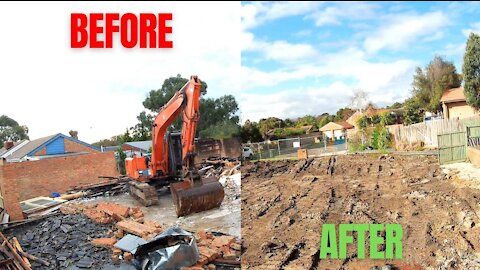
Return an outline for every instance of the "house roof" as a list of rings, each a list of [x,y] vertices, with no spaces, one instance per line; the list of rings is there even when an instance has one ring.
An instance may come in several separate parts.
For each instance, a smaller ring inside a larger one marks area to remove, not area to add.
[[[327,131],[336,130],[349,129],[354,128],[354,126],[345,121],[341,121],[337,122],[330,122],[320,128],[320,131]]]
[[[459,88],[454,88],[444,91],[440,101],[446,103],[454,102],[459,101],[464,101],[466,100],[464,94],[464,88],[462,87],[457,87]]]
[[[142,141],[126,142],[125,144],[130,146],[136,148],[147,151],[152,147],[152,141],[150,140],[146,140],[148,141]]]
[[[9,149],[8,150],[4,147],[0,148],[0,156],[4,155],[5,154],[9,151],[13,150],[18,146],[25,141],[27,140],[19,140],[21,141],[14,142],[13,147],[12,147]]]
[[[355,125],[358,119],[363,115],[360,111],[357,111],[349,117],[346,121],[347,122],[351,124],[351,125]]]
[[[10,159],[21,159],[25,157],[33,154],[41,149],[49,143],[60,137],[62,137],[71,141],[90,147],[95,150],[99,150],[98,148],[87,143],[81,141],[77,139],[59,133],[34,140],[28,142],[21,147],[17,149],[5,158]]]

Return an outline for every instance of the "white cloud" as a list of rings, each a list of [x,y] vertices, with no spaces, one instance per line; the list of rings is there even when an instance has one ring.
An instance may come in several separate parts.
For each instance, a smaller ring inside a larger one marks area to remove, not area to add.
[[[315,9],[323,3],[321,2],[312,2],[292,1],[290,2],[275,2],[271,3],[267,2],[253,2],[242,5],[241,10],[241,15],[242,27],[245,29],[256,27],[266,22],[286,17],[305,14],[310,12]]]
[[[1,27],[0,57],[2,64],[0,68],[0,93],[2,97],[1,114],[6,114],[29,128],[32,139],[60,132],[68,134],[71,129],[78,130],[80,139],[91,142],[123,133],[126,127],[134,125],[138,114],[143,109],[142,102],[150,90],[160,88],[165,78],[179,73],[185,76],[195,74],[208,83],[208,96],[218,96],[231,93],[238,94],[240,90],[240,80],[238,76],[240,65],[240,44],[236,41],[240,39],[240,3],[199,3],[143,2],[135,4],[124,2],[114,4],[91,2],[63,3],[4,3],[0,4],[0,25],[12,27]],[[173,49],[122,49],[117,42],[114,49],[70,49],[70,12],[122,12],[173,12]],[[18,20],[18,14],[24,19]]]
[[[413,43],[420,37],[435,36],[437,31],[448,24],[448,18],[443,12],[438,11],[418,15],[414,14],[404,14],[395,17],[388,22],[372,35],[366,38],[364,42],[364,48],[370,53],[374,53],[386,48],[396,50],[406,48]]]
[[[480,22],[475,23],[471,24],[471,28],[465,29],[462,30],[462,32],[467,38],[470,34],[471,33],[480,34]]]
[[[375,62],[367,61],[365,53],[357,48],[350,48],[343,51],[323,56],[321,60],[313,61],[308,64],[298,65],[287,68],[281,68],[268,72],[249,67],[242,67],[242,89],[247,93],[241,94],[242,121],[249,119],[255,121],[261,118],[272,116],[281,117],[295,117],[310,114],[316,115],[325,112],[333,113],[339,108],[347,105],[347,99],[353,89],[359,88],[368,92],[372,102],[381,105],[403,100],[409,95],[411,79],[417,62],[401,59],[391,62]],[[272,94],[263,94],[257,89],[269,88],[282,89],[282,84],[293,80],[311,81],[312,86],[307,89],[300,87],[293,87],[280,92],[276,91]],[[318,79],[333,77],[339,80],[327,86],[315,87]],[[246,94],[254,90],[259,94]]]
[[[362,2],[338,2],[333,5],[320,10],[316,11],[306,17],[314,20],[316,26],[333,25],[341,25],[343,20],[362,20],[371,19],[376,16],[376,9],[378,9],[378,5],[374,4]]]

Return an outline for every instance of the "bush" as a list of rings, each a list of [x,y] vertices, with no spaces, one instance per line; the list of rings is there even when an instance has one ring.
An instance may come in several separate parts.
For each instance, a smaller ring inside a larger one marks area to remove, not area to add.
[[[120,145],[120,147],[118,147],[116,152],[115,155],[117,164],[117,168],[121,175],[125,175],[126,173],[125,163],[126,155],[123,151],[123,150]]]
[[[275,128],[273,134],[275,137],[276,138],[286,138],[290,137],[297,136],[304,134],[304,129],[302,128]]]
[[[390,135],[386,127],[382,126],[378,126],[377,125],[373,131],[371,139],[371,145],[373,149],[383,150],[384,149],[388,148],[390,145]]]

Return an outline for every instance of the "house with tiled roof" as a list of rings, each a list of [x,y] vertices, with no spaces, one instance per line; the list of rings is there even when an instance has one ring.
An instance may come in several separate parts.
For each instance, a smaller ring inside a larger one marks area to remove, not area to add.
[[[444,119],[451,119],[456,118],[460,119],[467,118],[473,116],[477,114],[474,109],[474,108],[468,105],[464,93],[464,89],[465,88],[461,87],[445,90],[440,100],[442,105]]]
[[[99,148],[77,139],[60,133],[33,140],[25,140],[13,143],[9,142],[5,143],[4,147],[0,149],[0,157],[8,162],[18,162],[30,160],[36,160],[48,158],[80,155],[97,152],[101,152]]]
[[[337,122],[330,122],[320,128],[320,131],[328,138],[332,140],[342,140],[346,138],[346,131],[355,127],[351,124],[346,121],[339,121]]]

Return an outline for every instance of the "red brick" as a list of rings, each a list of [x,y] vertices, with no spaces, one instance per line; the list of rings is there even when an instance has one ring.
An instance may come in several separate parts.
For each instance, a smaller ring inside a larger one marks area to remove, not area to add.
[[[197,247],[201,256],[202,255],[208,258],[208,261],[212,261],[219,257],[219,253],[217,251],[204,246]]]
[[[211,232],[208,232],[204,230],[200,230],[202,231],[197,232],[197,234],[199,238],[200,239],[204,240],[208,239],[212,239],[214,238]]]
[[[80,213],[79,212],[79,210],[75,208],[68,206],[64,206],[60,207],[60,212],[65,215],[74,214]]]
[[[112,248],[113,246],[117,241],[115,238],[95,238],[97,239],[93,239],[91,242],[92,245],[97,247]]]
[[[201,255],[197,263],[201,265],[204,265],[208,263],[209,261],[207,257],[202,255]]]
[[[226,253],[223,253],[222,257],[227,260],[234,260],[238,257],[237,256],[235,252],[230,252]]]
[[[137,213],[133,213],[132,216],[133,218],[138,219],[143,218],[144,216],[143,212],[135,212]]]
[[[122,250],[121,250],[117,248],[112,248],[112,253],[115,255],[121,255],[123,253]]]
[[[107,224],[113,222],[113,218],[109,216],[105,213],[94,209],[85,209],[83,213],[95,222],[99,224]]]
[[[97,210],[106,212],[107,214],[110,213],[113,215],[117,215],[124,218],[128,217],[129,209],[129,207],[121,205],[114,203],[102,202],[97,205]]]
[[[225,246],[229,246],[230,244],[235,242],[235,237],[231,236],[227,236],[225,235],[223,236],[215,237],[215,238],[212,242],[212,246],[219,247]]]
[[[133,255],[131,253],[127,252],[126,251],[123,255],[123,257],[125,261],[129,261],[133,259]]]
[[[154,233],[155,228],[136,222],[132,220],[125,220],[118,222],[116,225],[117,228],[121,229],[126,232],[145,238],[149,235]]]
[[[216,266],[213,264],[209,264],[208,266],[207,264],[207,269],[210,270],[216,270]]]
[[[116,166],[115,156],[113,152],[106,152],[104,153],[93,153],[85,155],[62,157],[23,162],[3,164],[0,168],[0,189],[2,192],[5,208],[9,214],[11,221],[23,219],[23,214],[20,206],[20,202],[32,198],[42,196],[50,197],[52,191],[64,193],[75,186],[98,183],[106,180],[97,177],[101,175],[114,176],[119,175]]]

